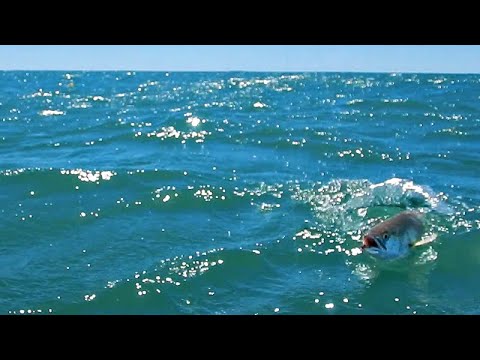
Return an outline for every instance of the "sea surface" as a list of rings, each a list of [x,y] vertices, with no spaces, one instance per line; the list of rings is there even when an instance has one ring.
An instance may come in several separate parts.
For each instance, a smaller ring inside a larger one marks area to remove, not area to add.
[[[480,76],[435,74],[192,72],[17,72],[0,72],[0,314],[418,314],[480,314]],[[416,249],[406,258],[394,261],[376,260],[359,248],[364,234],[374,224],[408,208],[425,213],[426,233],[438,235],[435,242]]]

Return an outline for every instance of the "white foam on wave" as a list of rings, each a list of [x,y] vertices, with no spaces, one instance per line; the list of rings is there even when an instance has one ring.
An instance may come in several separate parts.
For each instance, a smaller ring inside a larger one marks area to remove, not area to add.
[[[426,207],[444,214],[452,214],[453,210],[442,200],[443,193],[436,194],[431,188],[425,185],[416,185],[413,181],[399,178],[392,178],[377,184],[373,184],[369,186],[375,198],[383,198],[391,203],[387,204],[388,205],[394,204],[398,201],[398,205],[402,205],[408,207],[418,206],[421,207]]]
[[[310,205],[317,220],[324,227],[345,231],[355,231],[365,225],[364,220],[368,215],[369,209],[376,207],[397,207],[401,209],[414,209],[424,213],[432,211],[448,216],[454,212],[451,207],[444,201],[449,198],[443,193],[436,193],[428,186],[416,184],[411,180],[396,178],[392,178],[379,183],[373,183],[367,180],[355,180],[337,179],[324,184],[317,183],[312,187],[302,189],[297,185],[291,188],[293,199]]]

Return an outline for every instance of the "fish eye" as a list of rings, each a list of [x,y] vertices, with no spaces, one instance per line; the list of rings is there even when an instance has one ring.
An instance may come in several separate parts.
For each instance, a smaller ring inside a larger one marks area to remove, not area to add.
[[[386,239],[384,240],[388,239],[388,233],[384,233],[383,235],[383,239]]]

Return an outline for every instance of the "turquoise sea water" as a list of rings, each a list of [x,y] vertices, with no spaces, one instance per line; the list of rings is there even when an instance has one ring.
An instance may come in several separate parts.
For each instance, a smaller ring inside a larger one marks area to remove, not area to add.
[[[475,314],[480,312],[479,172],[480,166],[480,77],[475,75],[314,73],[0,72],[0,314]],[[408,208],[424,211],[427,231],[438,234],[437,240],[398,262],[377,261],[358,249],[362,235],[375,223]]]

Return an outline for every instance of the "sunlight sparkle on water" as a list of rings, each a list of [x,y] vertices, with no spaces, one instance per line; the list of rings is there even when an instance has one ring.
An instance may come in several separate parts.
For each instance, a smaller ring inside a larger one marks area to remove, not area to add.
[[[196,117],[190,117],[187,119],[187,123],[189,123],[193,126],[195,127],[199,125],[202,121],[200,118]]]

